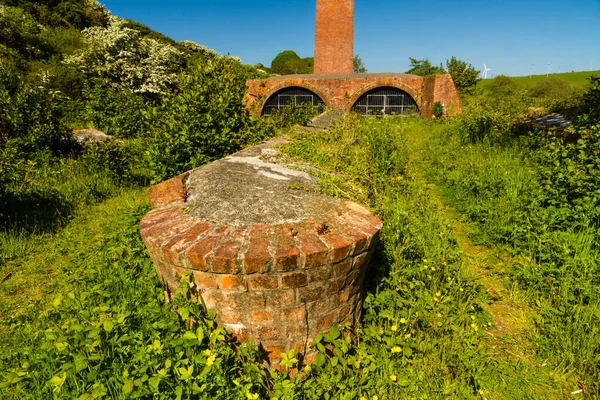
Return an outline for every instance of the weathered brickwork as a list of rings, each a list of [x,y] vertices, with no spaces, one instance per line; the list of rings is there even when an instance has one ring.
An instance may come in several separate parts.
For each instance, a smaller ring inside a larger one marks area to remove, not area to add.
[[[315,47],[315,57],[314,70],[315,74],[349,74],[353,72],[354,45],[354,0],[317,0],[316,26]]]
[[[445,115],[456,115],[462,112],[459,99],[451,75],[438,75],[430,77],[424,77],[406,74],[386,73],[374,74],[313,75],[295,75],[281,76],[260,80],[249,80],[247,84],[248,92],[245,99],[246,105],[254,115],[261,115],[266,101],[280,90],[289,87],[299,87],[307,89],[319,96],[325,103],[328,108],[345,112],[349,112],[362,95],[373,89],[381,87],[392,87],[400,89],[408,93],[416,102],[423,117],[428,118],[432,116],[433,104],[438,101],[444,104]]]
[[[310,361],[312,356],[308,346],[316,336],[329,330],[331,326],[347,322],[355,323],[360,318],[362,299],[362,282],[382,223],[366,209],[352,202],[340,202],[341,212],[332,213],[326,220],[307,218],[299,222],[234,226],[203,221],[185,212],[185,174],[148,189],[148,194],[155,208],[142,219],[140,226],[141,235],[154,262],[158,274],[165,285],[166,298],[171,299],[182,276],[192,276],[208,309],[216,311],[218,322],[232,331],[241,342],[250,339],[264,347],[265,357],[276,364],[282,353],[294,349]]]

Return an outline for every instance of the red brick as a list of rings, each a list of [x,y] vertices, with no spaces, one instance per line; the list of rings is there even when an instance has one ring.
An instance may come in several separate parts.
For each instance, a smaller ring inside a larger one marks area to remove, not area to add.
[[[245,283],[238,276],[230,275],[220,275],[217,277],[219,288],[225,290],[238,290],[242,291],[246,290]]]
[[[307,327],[305,323],[298,323],[300,324],[295,324],[287,325],[285,328],[285,336],[287,339],[292,341],[300,338],[305,339],[308,331]]]
[[[179,228],[181,224],[191,221],[189,217],[182,214],[167,220],[162,220],[150,227],[145,229],[141,232],[142,237],[146,240],[152,241],[154,243],[160,246],[164,240],[175,232],[181,231]]]
[[[209,310],[217,310],[221,312],[225,310],[229,311],[238,309],[238,300],[237,293],[225,292],[221,290],[216,289],[212,289],[204,292],[202,295],[204,302]]]
[[[300,252],[297,246],[296,247],[294,236],[292,235],[288,226],[280,226],[273,229],[273,242],[274,252],[273,257],[276,270],[281,271],[291,271],[297,269],[298,267],[300,256]]]
[[[266,298],[265,294],[258,292],[249,292],[244,294],[243,302],[246,307],[252,309],[263,309],[266,305]]]
[[[332,262],[336,263],[348,257],[352,247],[352,243],[347,240],[342,236],[334,232],[329,232],[322,235],[321,236],[322,239],[327,245],[331,250],[332,258]]]
[[[303,361],[304,365],[310,365],[314,364],[316,358],[316,354],[308,354],[304,356]]]
[[[247,250],[244,255],[244,261],[243,266],[245,274],[252,274],[256,273],[267,272],[271,260],[270,251],[270,241],[268,235],[268,227],[265,225],[254,225],[249,232],[249,241]]]
[[[307,275],[302,272],[295,272],[287,274],[281,276],[281,288],[286,289],[293,288],[297,288],[306,286],[308,282]]]
[[[370,242],[370,236],[366,234],[361,230],[356,227],[352,224],[350,224],[342,218],[338,217],[337,221],[337,225],[341,227],[340,231],[345,238],[354,244],[354,249],[352,255],[358,254],[366,250],[367,246]]]
[[[242,322],[242,321],[240,313],[231,311],[224,311],[220,313],[220,319],[221,323],[226,324],[238,324]]]
[[[327,314],[318,318],[316,328],[318,332],[322,332],[327,331],[333,326],[334,322],[335,315],[333,311]]]
[[[215,228],[202,238],[190,246],[185,252],[185,257],[190,261],[190,267],[204,272],[208,267],[207,257],[220,242],[222,240],[229,228],[225,226],[221,226]]]
[[[262,347],[270,360],[280,360],[281,358],[281,354],[286,352],[284,347],[283,346],[271,345],[267,345]]]
[[[309,304],[309,313],[311,313],[311,315],[318,315],[330,310],[332,308],[332,304],[330,299],[329,298],[325,298],[325,299],[315,301]]]
[[[238,227],[230,230],[227,237],[214,249],[214,255],[212,260],[211,269],[214,273],[233,274],[238,273],[238,257],[240,250],[244,243],[244,236],[246,229],[245,227]]]
[[[258,275],[248,277],[249,282],[249,286],[250,290],[274,290],[278,288],[278,277],[276,276]]]
[[[185,173],[153,186],[148,189],[147,192],[152,208],[156,208],[178,200],[182,202],[185,200],[186,191],[185,188],[184,181],[189,173]]]
[[[263,328],[258,328],[257,332],[258,336],[258,339],[262,341],[272,341],[276,340],[281,339],[280,332],[277,328],[271,327],[261,327]]]
[[[295,308],[283,310],[281,314],[281,321],[284,322],[294,322],[305,321],[306,319],[306,311],[304,306],[303,306]]]
[[[260,310],[258,311],[254,311],[250,312],[249,318],[249,322],[253,324],[268,323],[273,322],[273,313],[272,311],[264,310]]]
[[[199,289],[218,289],[218,283],[216,278],[213,274],[209,273],[194,271],[194,280],[197,285]]]
[[[360,276],[360,271],[358,270],[353,270],[348,276],[346,279],[345,285],[346,287],[355,285],[358,281],[358,279]]]
[[[295,290],[291,289],[287,290],[281,290],[283,289],[271,292],[266,295],[267,306],[278,308],[286,307],[291,306],[295,304]]]
[[[151,210],[140,222],[140,230],[143,232],[159,223],[178,217],[182,216],[181,207],[177,206],[175,207],[171,207]]]
[[[161,245],[165,260],[169,263],[173,264],[177,264],[179,254],[188,246],[193,242],[194,242],[204,233],[213,227],[213,225],[206,223],[195,223],[191,228],[179,234],[174,236],[168,241]]]
[[[351,292],[350,289],[344,289],[339,295],[339,304],[342,304],[348,301]]]
[[[304,303],[308,303],[316,301],[324,297],[328,294],[323,287],[319,286],[310,286],[312,287],[299,288],[299,300]]]
[[[325,265],[327,266],[318,267],[308,271],[307,272],[309,283],[318,282],[324,282],[330,279],[332,275],[333,271],[333,267],[329,265]]]
[[[334,273],[334,275],[336,279],[341,278],[346,278],[346,277],[350,272],[352,268],[353,264],[353,259],[349,257],[343,261],[334,265],[333,267]]]
[[[305,258],[305,268],[309,269],[325,265],[327,265],[329,249],[321,240],[317,234],[309,230],[304,229],[299,232],[298,237],[300,244],[301,252]]]
[[[354,0],[317,0],[316,34],[315,37],[315,55],[314,74],[350,74],[353,72],[354,44]]]

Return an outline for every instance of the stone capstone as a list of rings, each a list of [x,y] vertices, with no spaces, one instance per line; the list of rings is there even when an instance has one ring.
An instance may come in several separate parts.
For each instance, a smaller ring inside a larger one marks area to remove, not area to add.
[[[365,208],[352,202],[331,198],[320,194],[317,181],[300,167],[284,163],[275,148],[282,140],[273,140],[209,164],[152,187],[148,191],[153,209],[141,220],[140,231],[160,278],[164,282],[167,298],[171,299],[183,276],[192,276],[207,308],[216,312],[218,322],[232,331],[241,342],[250,339],[262,346],[268,359],[277,362],[281,353],[294,349],[309,363],[312,355],[308,345],[317,335],[328,331],[331,326],[346,322],[355,323],[360,317],[362,301],[362,284],[382,222]]]

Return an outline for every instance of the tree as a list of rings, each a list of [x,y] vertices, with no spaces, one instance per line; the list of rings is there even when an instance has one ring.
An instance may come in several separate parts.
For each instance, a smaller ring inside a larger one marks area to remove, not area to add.
[[[359,54],[358,54],[354,57],[353,62],[353,72],[356,73],[366,73],[367,69],[362,60]]]
[[[271,64],[271,72],[282,75],[312,73],[313,71],[314,58],[300,58],[294,50],[285,50],[277,55],[273,60]]]
[[[429,76],[437,74],[442,74],[446,73],[446,72],[442,65],[437,66],[433,66],[428,59],[419,60],[414,58],[409,57],[410,63],[411,68],[406,73],[415,75],[424,76]]]
[[[411,67],[406,73],[422,76],[430,76],[438,74],[444,74],[449,73],[452,77],[457,90],[463,92],[469,92],[474,88],[479,80],[480,71],[475,70],[473,66],[464,61],[460,60],[453,56],[450,60],[446,60],[446,68],[441,64],[438,66],[433,66],[428,59],[419,60],[409,57]]]
[[[463,92],[470,92],[475,88],[479,80],[480,71],[476,70],[472,65],[464,61],[460,60],[453,56],[451,59],[446,61],[446,70],[451,75],[457,90]]]

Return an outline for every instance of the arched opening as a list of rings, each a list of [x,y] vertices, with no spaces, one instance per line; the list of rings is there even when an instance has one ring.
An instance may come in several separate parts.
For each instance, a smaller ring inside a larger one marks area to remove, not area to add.
[[[419,112],[418,105],[411,95],[400,89],[392,87],[380,87],[371,90],[361,96],[353,106],[352,111],[365,115],[381,116],[382,115],[407,115],[414,114]]]
[[[315,106],[320,106],[324,105],[324,101],[315,93],[307,89],[300,87],[288,87],[278,91],[268,99],[263,108],[262,115],[268,116],[278,112],[292,105],[303,105],[307,104]]]

